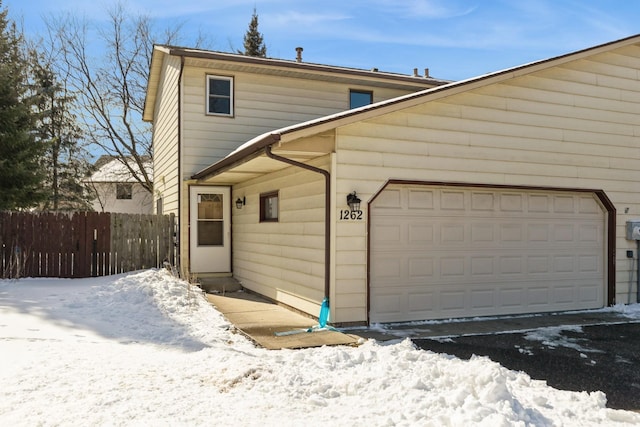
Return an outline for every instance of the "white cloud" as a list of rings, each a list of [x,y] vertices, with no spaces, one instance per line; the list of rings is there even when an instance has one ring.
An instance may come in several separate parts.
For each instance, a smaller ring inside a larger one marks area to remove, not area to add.
[[[375,2],[388,12],[395,13],[404,18],[409,18],[418,19],[422,18],[433,19],[444,19],[463,16],[475,11],[475,7],[459,1],[420,0],[406,0],[401,2],[393,0],[379,0]]]
[[[350,19],[350,15],[339,13],[306,13],[298,11],[286,11],[286,12],[271,14],[266,14],[262,21],[273,27],[277,27],[284,26],[290,29],[303,28],[308,28],[308,26],[313,26]]]

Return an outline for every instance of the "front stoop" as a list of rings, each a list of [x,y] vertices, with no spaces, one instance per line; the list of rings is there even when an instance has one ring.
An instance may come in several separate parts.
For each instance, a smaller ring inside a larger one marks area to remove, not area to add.
[[[241,290],[242,288],[241,284],[233,277],[198,277],[197,281],[200,288],[207,293],[211,293],[224,294],[231,292],[236,292]]]

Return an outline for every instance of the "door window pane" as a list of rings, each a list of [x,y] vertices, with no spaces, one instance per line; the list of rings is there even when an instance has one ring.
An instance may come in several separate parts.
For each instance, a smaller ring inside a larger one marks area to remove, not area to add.
[[[197,232],[198,240],[198,246],[223,246],[223,221],[198,221],[198,234]]]
[[[222,219],[223,207],[223,202],[222,195],[218,194],[198,194],[198,219]]]
[[[224,243],[223,228],[224,230],[223,211],[224,207],[222,194],[198,194],[198,207],[197,236],[197,242],[198,246],[222,246]]]

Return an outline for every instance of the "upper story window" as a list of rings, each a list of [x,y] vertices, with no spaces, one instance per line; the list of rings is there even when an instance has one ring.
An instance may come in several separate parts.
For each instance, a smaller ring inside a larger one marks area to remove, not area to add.
[[[233,78],[220,76],[207,76],[207,114],[229,116],[233,116]]]
[[[354,90],[350,90],[350,109],[356,108],[367,105],[371,104],[373,101],[373,91]]]
[[[273,192],[265,193],[260,195],[260,222],[277,222],[279,218],[279,195],[277,190]]]
[[[119,183],[117,184],[116,185],[116,199],[121,200],[128,200],[132,199],[132,189],[133,185],[129,183]]]

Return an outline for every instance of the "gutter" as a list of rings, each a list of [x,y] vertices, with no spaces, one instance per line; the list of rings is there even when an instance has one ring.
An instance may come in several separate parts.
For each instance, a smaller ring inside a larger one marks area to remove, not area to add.
[[[282,162],[318,173],[322,174],[325,179],[325,275],[324,298],[328,303],[330,299],[330,244],[330,233],[331,229],[330,222],[331,205],[330,207],[331,197],[331,193],[330,173],[323,169],[319,168],[274,154],[271,150],[271,145],[265,146],[265,152],[268,157],[274,160]]]

